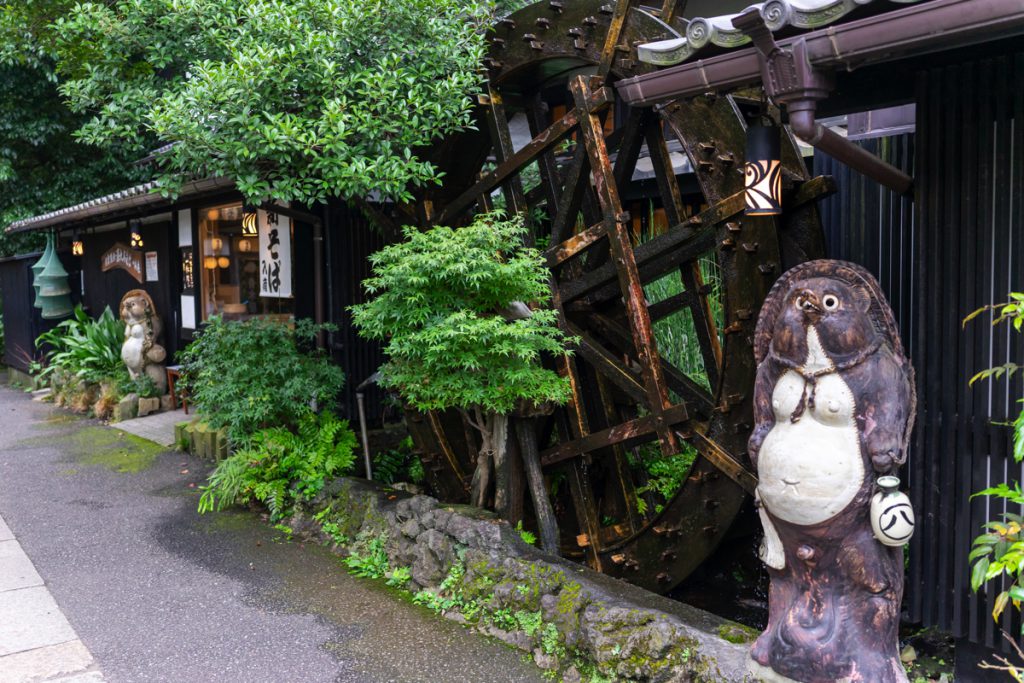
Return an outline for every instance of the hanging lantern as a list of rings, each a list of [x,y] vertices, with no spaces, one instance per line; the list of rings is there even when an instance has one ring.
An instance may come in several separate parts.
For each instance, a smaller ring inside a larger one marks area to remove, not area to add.
[[[745,215],[777,215],[781,213],[781,174],[780,131],[776,126],[757,123],[747,128],[746,155],[747,162],[744,168],[745,188]]]
[[[227,256],[222,256],[217,259],[217,266],[222,269],[227,269],[230,265],[230,261]]]
[[[217,237],[213,237],[211,240],[211,251],[219,253],[223,247],[223,242],[221,238]]]
[[[47,243],[42,255],[38,261],[31,266],[33,274],[33,286],[35,291],[34,308],[42,308],[42,303],[39,297],[40,284],[39,283],[39,275],[43,270],[47,264],[52,254],[54,246],[52,234],[47,234]]]
[[[39,289],[38,299],[40,304],[42,319],[54,319],[66,317],[72,312],[72,303],[70,297],[71,289],[68,283],[68,275],[52,245],[53,238],[51,234],[50,238],[50,257],[36,279]]]
[[[252,251],[253,246],[251,240],[244,238],[239,240],[238,245],[238,249],[240,252],[247,253]]]
[[[203,265],[205,269],[210,270],[215,270],[217,267],[217,257],[213,256],[206,256],[203,260]]]
[[[82,240],[76,240],[72,242],[72,254],[75,256],[82,256],[84,253],[84,246]]]
[[[242,217],[242,235],[253,237],[258,236],[257,211],[256,207],[249,205],[244,205]]]

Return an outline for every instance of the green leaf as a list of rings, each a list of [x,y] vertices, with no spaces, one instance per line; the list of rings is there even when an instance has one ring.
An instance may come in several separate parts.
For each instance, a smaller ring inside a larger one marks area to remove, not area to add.
[[[971,575],[971,586],[973,591],[977,592],[984,583],[986,579],[986,575],[988,571],[990,563],[987,558],[981,558],[974,564]]]

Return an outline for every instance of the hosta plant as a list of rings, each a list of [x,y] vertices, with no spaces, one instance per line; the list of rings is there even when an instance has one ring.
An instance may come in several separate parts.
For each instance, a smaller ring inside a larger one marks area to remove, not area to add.
[[[117,319],[108,306],[95,321],[80,306],[76,306],[71,317],[36,339],[35,345],[44,351],[40,378],[46,380],[58,369],[65,370],[87,383],[97,383],[103,380],[117,378],[124,368],[119,352],[124,339],[125,324]]]

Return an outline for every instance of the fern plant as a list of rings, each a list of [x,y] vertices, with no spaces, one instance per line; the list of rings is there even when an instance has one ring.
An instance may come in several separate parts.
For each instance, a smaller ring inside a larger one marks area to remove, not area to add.
[[[203,488],[198,508],[200,513],[223,509],[236,503],[244,504],[254,500],[266,505],[274,521],[290,516],[296,505],[312,500],[323,488],[328,478],[338,476],[350,470],[355,460],[356,437],[346,422],[328,411],[317,415],[309,411],[300,418],[296,432],[280,427],[261,430],[253,436],[248,445],[218,464]]]

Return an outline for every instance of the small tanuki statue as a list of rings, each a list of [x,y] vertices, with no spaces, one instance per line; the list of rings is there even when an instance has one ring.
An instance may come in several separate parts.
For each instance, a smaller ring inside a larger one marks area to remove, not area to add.
[[[755,427],[748,448],[759,477],[756,500],[765,535],[760,554],[770,573],[768,626],[752,647],[750,669],[761,681],[889,683],[908,680],[898,656],[898,625],[903,586],[903,546],[913,532],[913,514],[905,495],[895,491],[896,469],[904,462],[915,410],[914,370],[905,356],[892,313],[875,278],[860,266],[840,261],[820,260],[802,264],[785,273],[771,289],[760,315],[754,339],[758,368],[754,397]]]
[[[121,352],[121,357],[127,368],[131,379],[136,380],[145,375],[151,379],[161,395],[166,392],[166,371],[163,365],[167,352],[157,341],[162,330],[161,319],[157,314],[151,297],[145,290],[137,289],[128,291],[121,300],[120,309],[120,316],[126,327]]]

